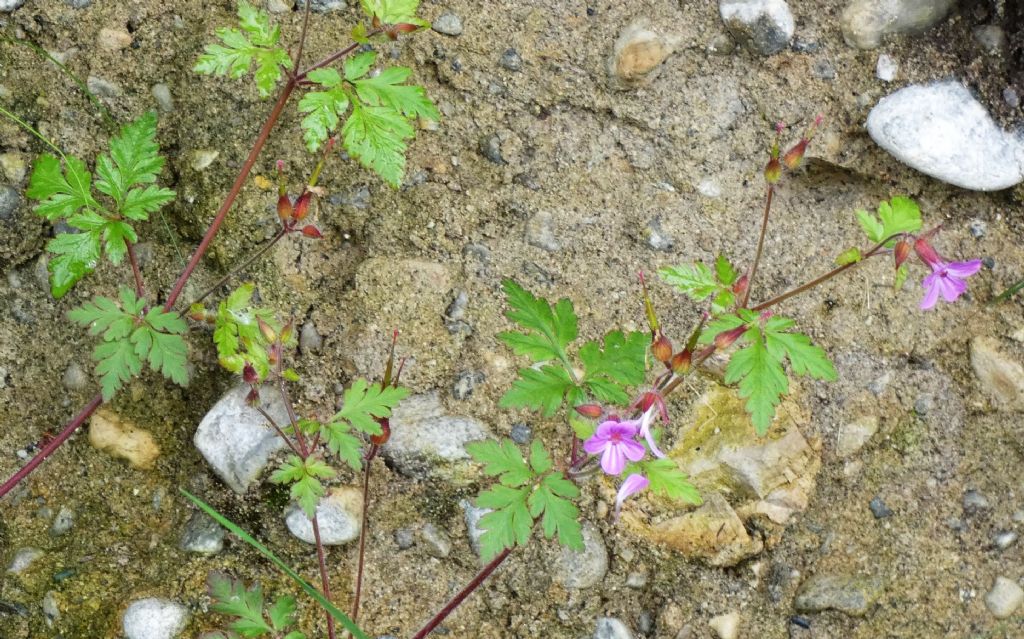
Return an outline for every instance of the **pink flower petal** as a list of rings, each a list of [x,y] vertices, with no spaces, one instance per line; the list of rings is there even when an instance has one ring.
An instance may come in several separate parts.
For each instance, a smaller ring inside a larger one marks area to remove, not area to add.
[[[596,434],[585,441],[583,445],[584,450],[589,454],[597,454],[604,450],[608,444],[608,440]]]
[[[615,517],[618,518],[622,505],[626,498],[643,490],[649,486],[650,482],[645,476],[634,473],[627,477],[620,487],[616,497],[615,510]]]
[[[950,263],[946,266],[946,270],[951,276],[962,279],[966,278],[978,272],[982,266],[982,262],[979,258],[965,262],[954,262]]]
[[[635,440],[630,439],[628,440],[624,440],[618,443],[618,447],[622,450],[625,456],[631,461],[639,461],[645,456],[646,450],[644,446]]]
[[[922,285],[927,289],[924,297],[920,303],[920,310],[928,310],[933,308],[938,300],[939,292],[939,288],[938,283],[934,281],[938,276],[937,274],[933,274],[926,277]]]
[[[967,287],[966,283],[962,280],[954,277],[946,276],[939,277],[938,287],[944,299],[948,302],[953,302],[962,294],[966,291]]]
[[[609,444],[605,449],[601,459],[601,466],[605,473],[612,475],[617,475],[621,474],[625,467],[626,462],[622,447],[614,444]]]

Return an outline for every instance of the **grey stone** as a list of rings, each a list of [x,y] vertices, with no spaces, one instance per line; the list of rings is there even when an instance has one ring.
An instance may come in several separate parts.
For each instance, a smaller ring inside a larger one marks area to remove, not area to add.
[[[204,555],[214,555],[223,549],[225,533],[225,529],[203,512],[195,511],[185,525],[178,547],[186,551]]]
[[[974,239],[979,239],[985,236],[987,231],[987,225],[984,220],[974,219],[969,224],[969,231]]]
[[[512,426],[510,433],[510,437],[516,444],[524,445],[529,443],[532,437],[532,430],[530,426],[524,423],[517,423]]]
[[[930,394],[923,394],[914,401],[914,411],[920,416],[925,416],[933,409],[935,404],[934,397]]]
[[[43,556],[44,552],[36,548],[27,547],[18,549],[15,553],[7,569],[7,573],[14,574],[19,574],[27,570],[33,562]]]
[[[825,80],[832,80],[836,78],[836,71],[830,62],[826,59],[820,59],[815,61],[812,67],[812,72],[815,77]]]
[[[641,589],[647,584],[648,578],[646,573],[634,571],[628,574],[625,583],[628,588]]]
[[[864,49],[871,49],[880,45],[883,36],[893,34],[916,33],[927,29],[941,21],[955,4],[957,0],[852,0],[841,16],[841,26],[844,38],[849,45]]]
[[[322,348],[323,340],[314,323],[310,320],[305,322],[300,330],[299,343],[299,347],[302,353],[309,353],[318,351]]]
[[[629,628],[620,620],[612,617],[602,617],[597,620],[596,628],[592,639],[633,639],[633,635]]]
[[[146,598],[132,602],[125,611],[122,618],[122,626],[126,639],[171,639],[178,636],[185,628],[188,618],[188,611],[184,606],[172,601],[156,598]]]
[[[771,55],[786,49],[795,32],[795,21],[787,3],[783,0],[720,0],[719,9],[722,20],[734,38],[751,51],[764,55]]]
[[[51,624],[60,618],[60,612],[57,592],[50,589],[44,596],[41,607],[48,623]]]
[[[244,493],[257,478],[267,464],[271,455],[285,446],[284,442],[260,413],[246,403],[249,387],[243,385],[235,388],[224,395],[203,418],[194,436],[194,444],[220,478],[237,493]],[[280,425],[288,424],[288,412],[279,390],[271,386],[262,386],[260,393],[261,407]]]
[[[0,0],[0,12],[10,13],[17,9],[23,5],[25,0]]]
[[[484,373],[479,371],[464,371],[459,373],[451,389],[453,397],[458,400],[464,400],[469,398],[475,390],[476,386],[484,382],[486,378]]]
[[[887,506],[880,496],[875,496],[869,503],[869,508],[876,519],[886,518],[891,516],[895,513],[890,509]]]
[[[0,189],[0,222],[10,222],[14,220],[19,207],[21,204],[21,197],[16,189],[8,186],[2,186]]]
[[[481,517],[493,511],[491,509],[475,507],[469,500],[463,499],[458,502],[464,513],[464,518],[471,546],[475,553],[479,556],[480,552],[480,539],[485,531],[479,525]]]
[[[555,233],[553,217],[550,212],[542,211],[533,215],[526,223],[525,236],[526,240],[529,245],[537,247],[549,252],[555,252],[561,250],[561,245]]]
[[[970,489],[965,492],[962,501],[962,506],[966,515],[975,515],[987,510],[991,507],[988,499],[983,494],[976,490]]]
[[[1003,353],[999,347],[999,341],[991,337],[976,337],[970,343],[970,362],[983,392],[993,399],[998,407],[1009,410],[1024,410],[1024,367]]]
[[[993,538],[993,542],[996,547],[1001,550],[1005,550],[1014,544],[1018,539],[1018,534],[1014,531],[1000,531],[995,534]]]
[[[542,187],[536,176],[530,173],[518,173],[513,178],[514,183],[533,191],[539,191]]]
[[[76,9],[82,9],[87,7],[92,4],[92,0],[65,0],[66,4]]]
[[[362,490],[352,487],[340,487],[332,490],[321,499],[316,509],[317,522],[321,540],[324,545],[342,545],[358,539],[361,528]],[[298,505],[293,503],[285,510],[285,523],[292,535],[304,542],[314,545],[315,541],[312,522]]]
[[[347,4],[345,0],[310,0],[312,11],[322,13],[343,10],[347,8]],[[304,10],[305,8],[307,0],[299,0],[299,7]]]
[[[876,76],[881,80],[885,82],[892,82],[896,77],[898,70],[898,66],[895,60],[889,55],[884,53],[879,55],[876,65]]]
[[[662,227],[660,218],[654,218],[647,223],[646,232],[646,242],[649,247],[655,250],[662,251],[670,251],[674,245],[674,241],[672,237],[665,233]]]
[[[969,190],[990,191],[1004,189],[1018,184],[1024,177],[1024,142],[1015,134],[1005,132],[997,126],[987,111],[961,83],[952,81],[926,85],[911,85],[883,98],[871,111],[867,120],[868,132],[876,143],[908,166],[937,179]]]
[[[604,541],[598,528],[589,522],[584,520],[582,527],[584,549],[578,552],[565,547],[560,547],[556,550],[558,554],[551,566],[553,579],[568,589],[583,589],[595,586],[602,582],[608,570],[608,552]]]
[[[985,51],[988,55],[998,55],[1002,53],[1006,46],[1007,40],[1006,35],[1003,29],[996,25],[984,25],[973,28],[973,34],[974,38]]]
[[[406,550],[410,548],[414,545],[414,536],[413,531],[407,528],[401,528],[396,530],[395,530],[393,535],[396,544],[400,550]]]
[[[89,76],[86,82],[87,88],[94,94],[102,98],[115,98],[121,96],[123,92],[122,88],[117,84],[99,77],[93,76]]]
[[[1004,576],[998,576],[992,588],[985,596],[985,603],[991,613],[998,619],[1005,619],[1014,614],[1024,600],[1024,591],[1018,583]]]
[[[469,442],[494,438],[483,422],[472,418],[446,415],[436,391],[410,397],[398,405],[390,418],[391,436],[381,451],[402,475],[423,479],[434,476],[457,483],[464,483],[473,479],[475,467],[464,447]]]
[[[519,53],[513,48],[508,48],[503,53],[499,61],[499,65],[504,68],[511,71],[519,71],[522,69],[523,61]]]
[[[876,580],[844,575],[823,573],[814,575],[803,583],[797,593],[794,605],[799,612],[819,612],[829,609],[837,610],[851,616],[862,616],[866,614],[880,593],[881,589],[880,584]]]
[[[446,532],[432,523],[426,523],[420,531],[420,537],[424,543],[424,547],[427,554],[433,557],[440,559],[446,558],[450,555],[452,548],[452,543],[450,538]]]
[[[1021,106],[1021,102],[1020,97],[1017,91],[1013,87],[1009,87],[1004,88],[1002,94],[1004,101],[1008,106],[1015,109]]]
[[[295,0],[266,0],[265,5],[268,12],[274,14],[279,14],[293,11],[295,7]]]
[[[506,163],[501,152],[501,138],[496,134],[483,135],[479,140],[479,151],[486,159],[495,164],[501,165]]]
[[[461,17],[450,11],[446,11],[433,21],[431,28],[435,31],[442,34],[452,36],[460,36],[463,32],[463,25]]]
[[[158,83],[151,86],[151,92],[161,112],[166,113],[174,112],[174,102],[169,87],[163,83]]]
[[[49,535],[56,536],[60,536],[70,531],[74,524],[75,516],[74,512],[66,506],[62,506],[50,527]]]
[[[66,369],[62,378],[62,383],[68,390],[77,391],[84,389],[88,385],[89,379],[88,375],[78,363],[72,362]]]

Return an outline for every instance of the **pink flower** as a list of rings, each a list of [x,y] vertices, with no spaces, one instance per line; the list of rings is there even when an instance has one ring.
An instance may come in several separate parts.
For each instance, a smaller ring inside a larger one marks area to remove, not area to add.
[[[620,475],[625,468],[626,460],[637,461],[643,458],[646,452],[644,446],[634,439],[639,430],[637,422],[633,421],[622,422],[609,420],[599,424],[594,435],[584,442],[584,450],[590,454],[601,454],[601,468],[609,475]]]
[[[616,497],[615,508],[615,519],[618,520],[622,505],[626,498],[643,490],[649,486],[650,482],[645,476],[634,473],[627,477],[620,487]]]
[[[931,268],[932,272],[924,278],[922,285],[926,290],[925,295],[920,304],[921,310],[927,310],[934,307],[940,294],[946,302],[953,302],[967,290],[965,279],[979,271],[982,265],[981,260],[976,259],[965,262],[946,262],[923,237],[917,239],[914,244],[914,248],[920,259]]]
[[[639,433],[646,441],[649,448],[654,456],[660,458],[664,458],[665,454],[659,449],[656,442],[652,431],[651,426],[657,415],[656,406],[651,406],[642,416],[640,420]]]

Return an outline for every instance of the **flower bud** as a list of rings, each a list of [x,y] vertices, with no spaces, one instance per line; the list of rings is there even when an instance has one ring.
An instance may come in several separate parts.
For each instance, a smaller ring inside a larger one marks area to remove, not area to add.
[[[893,253],[894,253],[895,266],[897,269],[902,266],[909,256],[911,249],[910,243],[905,240],[901,240],[895,244]]]
[[[668,363],[672,356],[672,346],[669,339],[659,332],[658,337],[651,343],[651,351],[654,357],[659,361],[663,363]]]
[[[297,199],[294,209],[293,216],[293,220],[300,221],[305,218],[308,213],[312,196],[312,192],[307,190]]]
[[[255,384],[258,380],[258,375],[256,370],[251,364],[247,362],[243,368],[242,376],[245,383],[250,384]]]
[[[764,177],[769,184],[774,184],[778,183],[781,177],[782,167],[778,159],[773,157],[767,164],[764,170]]]
[[[258,326],[261,332],[265,339],[269,342],[275,342],[277,335],[273,328],[261,318],[257,317]]]
[[[322,239],[322,234],[319,230],[315,225],[305,225],[301,230],[302,234],[307,237],[315,239]]]
[[[585,417],[595,419],[601,416],[603,411],[600,405],[596,404],[583,404],[575,406],[575,410],[581,415]]]
[[[279,343],[273,343],[268,350],[268,362],[272,365],[276,365],[280,361],[281,357],[281,347]]]
[[[253,406],[258,406],[260,402],[260,396],[257,388],[254,387],[250,389],[246,396],[245,400],[248,405]]]
[[[385,417],[375,419],[381,428],[381,433],[377,435],[370,435],[370,441],[373,445],[378,446],[385,444],[389,440],[391,431],[390,430],[390,425],[389,418]]]
[[[730,346],[746,332],[747,327],[744,325],[733,329],[719,333],[714,339],[714,345],[719,350],[724,350]]]
[[[732,288],[732,292],[737,295],[743,295],[746,291],[748,287],[749,281],[748,275],[744,274],[735,282]]]
[[[277,212],[281,221],[286,222],[293,216],[293,206],[287,194],[281,193],[279,197],[277,205]]]
[[[783,155],[782,162],[786,168],[792,170],[798,168],[801,164],[809,142],[808,138],[803,138]]]
[[[670,362],[670,367],[673,372],[677,374],[684,374],[689,371],[692,361],[692,354],[690,350],[685,349],[673,356]]]
[[[294,334],[294,323],[290,320],[282,329],[280,335],[280,340],[282,343],[286,343],[290,342]]]
[[[640,410],[644,412],[648,411],[652,407],[659,403],[660,399],[661,399],[657,392],[652,391],[648,391],[641,396],[634,405]]]
[[[918,256],[925,264],[934,269],[943,263],[941,258],[932,246],[923,238],[918,238],[914,244],[914,249]]]

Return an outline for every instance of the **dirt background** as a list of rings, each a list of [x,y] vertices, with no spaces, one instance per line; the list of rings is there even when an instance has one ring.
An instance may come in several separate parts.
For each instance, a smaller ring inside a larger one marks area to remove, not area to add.
[[[648,545],[593,513],[604,492],[596,481],[584,485],[583,513],[602,529],[611,563],[602,586],[570,592],[550,580],[543,543],[518,554],[445,625],[450,637],[582,637],[592,635],[596,618],[610,614],[654,637],[711,637],[708,618],[739,610],[743,637],[1024,637],[1021,615],[999,623],[981,601],[996,575],[1021,577],[1023,544],[996,550],[991,535],[1018,527],[1012,515],[1024,507],[1020,416],[992,408],[967,362],[970,337],[991,334],[1018,360],[1024,347],[1009,337],[1024,327],[1019,302],[988,309],[983,303],[1021,276],[1020,192],[972,193],[944,185],[902,166],[870,142],[863,125],[870,106],[900,85],[949,78],[964,79],[1004,125],[1021,121],[1001,97],[1003,88],[1020,79],[1019,58],[985,54],[971,30],[1015,13],[1013,3],[964,2],[940,27],[863,53],[844,44],[838,25],[843,2],[791,0],[799,46],[772,57],[708,50],[726,34],[713,1],[424,2],[424,18],[454,10],[466,26],[458,38],[427,31],[382,49],[413,70],[445,116],[436,131],[422,131],[410,150],[406,187],[394,191],[350,161],[331,161],[316,214],[326,236],[319,242],[287,241],[250,272],[264,301],[318,327],[324,347],[298,357],[300,411],[329,415],[337,398],[337,385],[380,370],[390,328],[403,330],[400,352],[410,358],[405,380],[416,392],[439,388],[453,414],[476,416],[501,435],[524,419],[547,441],[564,432],[564,425],[498,410],[496,401],[514,379],[516,361],[493,337],[506,328],[499,282],[509,276],[549,298],[571,296],[588,339],[614,327],[643,327],[634,273],[726,253],[742,264],[753,252],[763,193],[760,171],[776,120],[799,130],[819,111],[826,119],[805,174],[784,184],[753,298],[764,298],[827,268],[838,249],[859,241],[852,211],[900,193],[917,198],[929,224],[945,225],[937,244],[946,255],[992,257],[965,301],[922,315],[915,283],[894,295],[886,264],[872,264],[784,307],[836,360],[840,382],[808,386],[803,401],[812,418],[804,434],[820,443],[824,462],[811,503],[772,550],[730,569],[709,568]],[[216,567],[283,593],[293,588],[245,546],[234,542],[211,559],[177,549],[190,509],[176,493],[179,486],[205,497],[313,578],[316,555],[288,534],[279,515],[286,496],[267,483],[239,498],[214,478],[190,441],[201,416],[234,382],[218,367],[207,333],[189,338],[194,377],[186,390],[144,373],[113,401],[112,409],[153,434],[162,451],[154,470],[135,470],[91,447],[79,434],[0,505],[0,558],[29,545],[46,551],[28,575],[0,577],[0,600],[25,605],[27,615],[0,613],[0,637],[116,637],[126,603],[146,595],[177,599],[194,610],[187,637],[212,627],[202,581]],[[158,140],[169,161],[162,180],[179,198],[142,229],[145,278],[161,298],[219,205],[270,107],[248,83],[198,77],[189,70],[216,27],[233,23],[234,2],[96,1],[80,11],[59,0],[32,1],[0,21],[6,33],[60,54],[71,71],[117,84],[121,93],[101,99],[121,122],[156,106],[149,87],[165,82],[174,98],[174,112],[161,114]],[[111,294],[128,276],[126,270],[104,266],[59,302],[50,298],[39,253],[52,230],[23,203],[14,222],[4,221],[0,317],[0,474],[7,477],[23,463],[17,454],[67,420],[96,389],[69,390],[61,381],[70,364],[89,370],[90,339],[64,316],[92,294]],[[379,465],[374,488],[364,625],[377,634],[410,635],[478,567],[456,501],[476,491],[403,478]],[[30,122],[70,154],[91,158],[105,148],[110,131],[80,90],[28,48],[0,42],[0,104]],[[252,178],[184,297],[194,296],[276,230],[275,193]],[[823,570],[880,577],[885,591],[862,619],[833,612],[812,615],[810,630],[791,623],[794,592],[804,576]],[[624,92],[610,88],[606,64],[620,30],[638,18],[681,43],[648,86]],[[253,173],[272,179],[275,159],[286,160],[296,187],[314,162],[303,152],[293,103],[272,136]],[[834,452],[838,425],[867,411],[879,416],[882,428],[858,457],[863,469],[851,476]],[[356,8],[314,16],[307,52],[314,60],[343,45]],[[455,551],[443,561],[417,547],[398,553],[393,531],[428,522],[449,531]],[[697,312],[661,284],[653,294],[668,328],[681,336]],[[6,120],[0,120],[0,150],[34,158],[44,147]],[[443,313],[458,291],[467,291],[471,336],[449,334]],[[330,551],[335,592],[351,591],[354,545]],[[525,241],[536,216],[549,215],[557,251]],[[467,369],[486,375],[467,400],[456,401],[449,388]],[[46,531],[61,505],[77,513],[72,532],[53,538]],[[131,45],[111,52],[97,45],[101,28],[128,31]],[[895,83],[875,78],[876,57],[884,51],[900,64]],[[991,507],[967,517],[961,503],[968,488],[984,493]],[[50,626],[39,601],[56,590],[62,616]],[[481,154],[480,139],[499,137],[501,165]],[[867,503],[878,494],[896,515],[875,520]],[[277,15],[287,39],[297,34],[301,13]],[[648,241],[653,220],[672,245],[656,251]],[[498,64],[509,47],[523,58],[519,72]],[[643,588],[626,588],[626,575],[639,569],[649,574]],[[323,623],[311,605],[302,601],[307,630]],[[682,420],[693,395],[674,399],[672,413]],[[210,167],[195,169],[196,153],[218,151]],[[428,287],[409,283],[425,268],[437,276]],[[891,380],[878,396],[866,388],[887,373]],[[716,198],[697,190],[701,182],[718,185]],[[987,227],[979,239],[967,230],[977,220]],[[925,395],[933,400],[923,413],[914,406]]]

